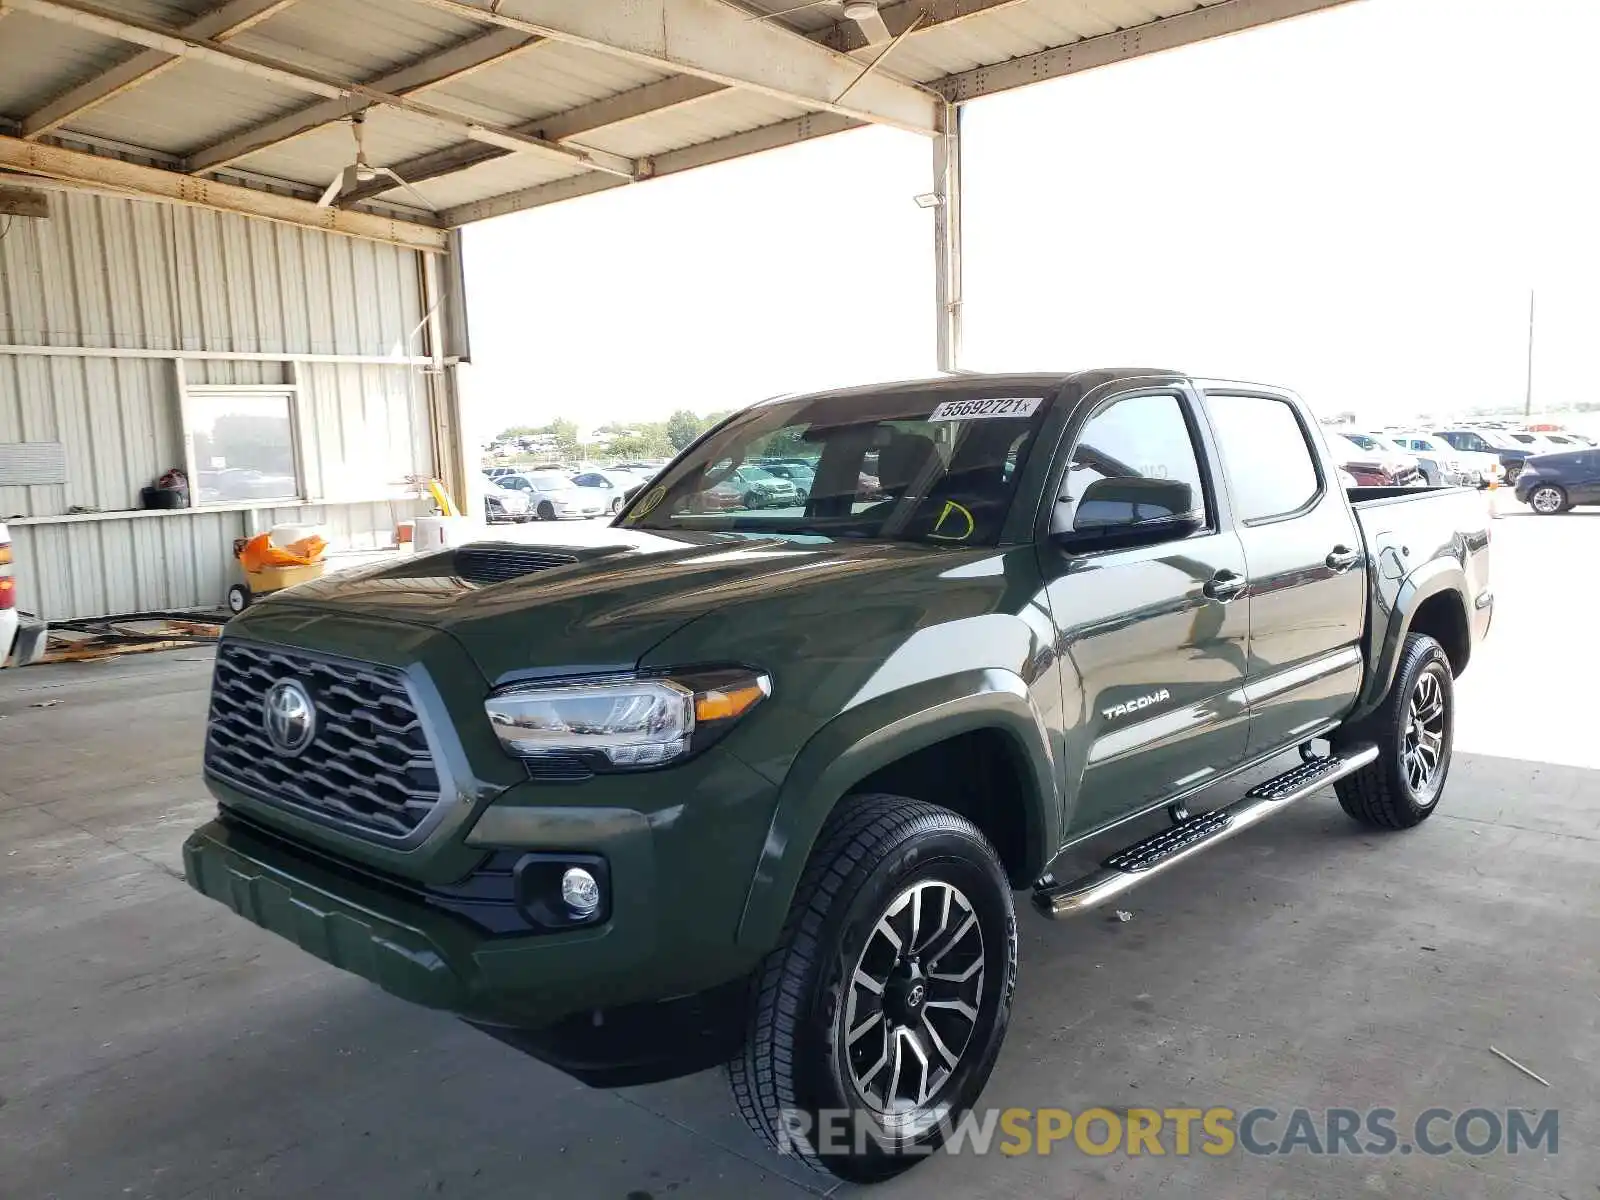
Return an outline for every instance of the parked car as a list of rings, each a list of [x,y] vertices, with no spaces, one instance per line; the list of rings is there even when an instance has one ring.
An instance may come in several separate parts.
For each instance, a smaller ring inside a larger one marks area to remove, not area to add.
[[[573,483],[580,488],[597,490],[605,511],[614,514],[620,512],[625,503],[644,487],[647,481],[634,473],[613,468],[609,469],[592,469],[571,476]]]
[[[748,509],[758,509],[770,507],[789,507],[802,503],[796,483],[790,479],[780,477],[761,467],[746,464],[734,470],[725,480],[729,485],[740,492],[743,506]]]
[[[1584,448],[1594,445],[1592,441],[1584,436],[1565,431],[1542,430],[1538,433],[1544,440],[1552,445],[1557,452]]]
[[[759,1136],[846,1180],[881,1180],[924,1161],[979,1098],[1002,1047],[1019,973],[1014,889],[1052,920],[1092,910],[1333,783],[1345,813],[1374,831],[1418,827],[1440,808],[1451,763],[1455,684],[1491,623],[1488,511],[1461,491],[1345,492],[1311,414],[1293,393],[1138,371],[957,377],[786,398],[737,414],[660,476],[661,495],[599,547],[462,545],[428,558],[306,583],[236,617],[218,644],[203,772],[220,808],[183,846],[190,886],[265,928],[405,999],[445,1010],[591,1084],[616,1087],[728,1063],[736,1106]],[[749,455],[774,432],[815,431],[824,472],[848,479],[873,441],[886,442],[879,477],[894,499],[864,510],[851,496],[814,497],[808,512],[704,512],[714,465]],[[1080,877],[1065,852],[1111,837],[1128,844]],[[1282,774],[1212,797],[1204,789],[1298,752]],[[1155,903],[1216,908],[1215,897],[1167,891]],[[1089,982],[1027,973],[1024,986],[1072,990]],[[1337,875],[1305,869],[1299,887],[1337,889]],[[820,1112],[848,1136],[809,1137]],[[1171,825],[1150,837],[1135,824],[1165,815]],[[1341,838],[1341,857],[1374,844]]]
[[[506,465],[483,468],[484,475],[491,480],[497,480],[506,476],[518,473],[518,468]]]
[[[1419,486],[1426,482],[1415,458],[1377,436],[1359,432],[1333,431],[1329,443],[1335,462],[1365,486]]]
[[[567,475],[550,472],[531,472],[506,476],[498,481],[501,487],[527,492],[530,509],[538,520],[551,520],[570,517],[589,517],[602,515],[606,510],[606,502],[596,489],[578,488]]]
[[[1600,504],[1600,449],[1586,448],[1582,450],[1531,456],[1526,460],[1515,486],[1515,497],[1540,515],[1554,515],[1566,512],[1578,505]]]
[[[1497,456],[1492,454],[1459,450],[1445,441],[1420,432],[1403,431],[1390,434],[1390,440],[1400,448],[1416,457],[1430,484],[1485,487],[1492,482],[1498,483],[1503,476],[1504,470]]]
[[[16,597],[12,547],[9,532],[5,524],[0,521],[0,667],[4,665],[10,654],[19,624],[19,619],[16,609]]]
[[[795,487],[799,503],[804,503],[808,500],[814,481],[814,468],[810,463],[800,460],[761,460],[758,465],[762,469],[776,477],[789,480]]]
[[[1493,455],[1501,464],[1503,471],[1503,482],[1509,485],[1515,483],[1525,461],[1534,452],[1527,447],[1510,445],[1500,431],[1486,427],[1459,427],[1436,430],[1432,435],[1460,451]]]
[[[500,482],[488,479],[485,486],[485,518],[488,523],[525,522],[531,519],[530,491],[501,486],[502,482],[511,476],[500,476]]]

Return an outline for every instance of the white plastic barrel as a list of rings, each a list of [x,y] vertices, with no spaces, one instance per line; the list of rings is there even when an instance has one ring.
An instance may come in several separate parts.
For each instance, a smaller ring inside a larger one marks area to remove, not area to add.
[[[416,553],[426,553],[465,543],[473,538],[473,522],[468,517],[418,516],[414,523],[413,545]]]

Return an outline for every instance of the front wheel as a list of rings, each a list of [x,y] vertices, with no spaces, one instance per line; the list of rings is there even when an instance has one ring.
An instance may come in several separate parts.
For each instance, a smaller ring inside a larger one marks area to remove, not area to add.
[[[1566,495],[1560,487],[1550,484],[1543,484],[1533,488],[1528,497],[1528,503],[1535,512],[1541,515],[1555,515],[1566,511],[1569,506]]]
[[[610,514],[614,516],[620,512],[623,506],[623,499],[620,497],[615,497],[611,500],[609,510]]]
[[[553,506],[550,502],[546,501],[539,504],[537,510],[537,516],[540,521],[551,521],[556,519],[556,513]]]
[[[824,827],[796,892],[780,943],[757,973],[745,1048],[728,1067],[734,1099],[748,1124],[780,1152],[797,1155],[813,1167],[855,1182],[881,1181],[904,1171],[937,1149],[969,1112],[993,1069],[1008,1024],[1017,971],[1017,928],[1010,886],[994,851],[982,833],[964,818],[938,807],[894,795],[849,797]]]
[[[1440,644],[1428,635],[1413,633],[1407,637],[1390,693],[1376,712],[1336,739],[1342,743],[1376,742],[1380,752],[1378,758],[1366,767],[1336,782],[1335,787],[1342,809],[1354,820],[1377,829],[1401,829],[1417,826],[1435,811],[1450,768],[1453,743],[1453,677],[1450,664]]]

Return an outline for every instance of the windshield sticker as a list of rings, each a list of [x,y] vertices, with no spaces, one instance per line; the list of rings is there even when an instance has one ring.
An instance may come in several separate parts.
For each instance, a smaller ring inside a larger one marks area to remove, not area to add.
[[[994,418],[1025,418],[1033,415],[1042,402],[1042,397],[1023,397],[1019,398],[997,398],[973,399],[943,402],[936,407],[927,419],[929,423],[946,421]]]
[[[969,510],[953,501],[946,501],[944,508],[928,536],[938,540],[963,541],[970,537],[975,529],[975,519]]]

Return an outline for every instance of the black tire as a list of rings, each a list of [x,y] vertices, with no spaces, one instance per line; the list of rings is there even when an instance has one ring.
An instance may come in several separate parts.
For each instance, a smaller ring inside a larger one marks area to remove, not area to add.
[[[623,499],[620,497],[614,497],[611,502],[609,511],[611,515],[619,514],[623,506]]]
[[[1539,483],[1528,492],[1527,504],[1538,515],[1555,515],[1567,512],[1572,506],[1563,488],[1556,485]]]
[[[781,1153],[796,1154],[812,1168],[855,1182],[883,1181],[909,1168],[936,1150],[978,1098],[993,1068],[1008,1025],[1016,977],[1017,927],[1010,885],[994,850],[975,825],[946,809],[898,796],[862,795],[844,800],[822,831],[797,889],[780,942],[755,975],[745,1049],[728,1067],[733,1098],[749,1126]],[[879,1078],[866,1063],[882,1045],[882,1059],[935,1061],[936,1044],[959,1043],[952,1066],[948,1054],[931,1067],[905,1069],[906,1085],[928,1093],[892,1119],[882,1115],[893,1104],[870,1095]],[[885,980],[874,994],[854,980],[881,971]],[[832,1140],[819,1122],[824,1112],[839,1114]],[[922,932],[925,911],[944,918],[930,936]],[[975,1020],[952,1007],[959,988]],[[881,931],[885,924],[901,936],[901,954]]]
[[[1334,784],[1342,809],[1357,822],[1378,829],[1406,829],[1420,824],[1436,811],[1450,768],[1453,742],[1453,676],[1447,656],[1434,638],[1414,632],[1407,637],[1389,694],[1376,712],[1336,738],[1337,746],[1376,743],[1380,754],[1372,764]],[[1437,694],[1439,709],[1437,721],[1427,720],[1421,724],[1439,739],[1425,781],[1418,783],[1418,762],[1426,763],[1429,755],[1418,751],[1417,714],[1425,717],[1432,707],[1425,697]],[[1414,700],[1425,705],[1414,713]]]
[[[1504,468],[1504,484],[1508,486],[1515,484],[1522,471],[1522,464],[1513,464]]]
[[[537,516],[540,521],[551,521],[556,519],[556,513],[553,506],[550,502],[546,501],[539,504],[537,510]]]
[[[745,509],[750,510],[762,508],[761,497],[753,491],[744,495],[742,499],[742,503]]]
[[[227,594],[227,606],[230,612],[236,614],[243,612],[251,604],[253,597],[250,589],[244,584],[234,584],[229,587]]]

